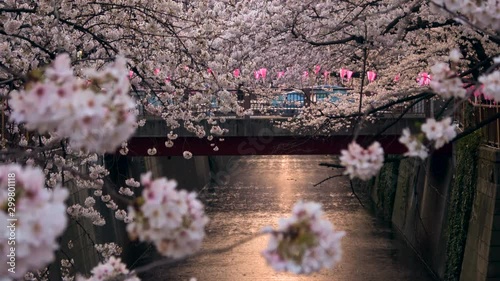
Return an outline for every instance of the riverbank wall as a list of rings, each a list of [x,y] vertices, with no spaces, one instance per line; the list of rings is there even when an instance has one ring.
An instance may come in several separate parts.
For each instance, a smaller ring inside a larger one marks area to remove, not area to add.
[[[385,220],[392,223],[394,228],[434,274],[437,280],[455,281],[500,281],[500,150],[480,145],[478,134],[473,134],[457,142],[454,147],[452,156],[434,155],[424,161],[412,158],[388,157],[382,170],[376,178],[367,182],[356,181],[355,186],[369,194],[376,213]]]

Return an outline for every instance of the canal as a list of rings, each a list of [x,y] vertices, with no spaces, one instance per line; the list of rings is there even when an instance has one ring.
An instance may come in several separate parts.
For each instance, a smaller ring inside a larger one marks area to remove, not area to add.
[[[279,218],[288,216],[294,203],[299,200],[314,201],[321,203],[327,217],[338,230],[344,230],[347,234],[343,239],[343,257],[341,262],[331,269],[307,276],[298,276],[291,274],[274,272],[259,254],[267,245],[267,237],[260,237],[222,254],[195,257],[174,266],[158,267],[141,276],[143,280],[188,280],[192,277],[196,277],[198,281],[271,280],[291,280],[366,281],[375,280],[422,281],[433,280],[432,276],[398,237],[392,229],[375,217],[369,209],[361,205],[351,192],[348,179],[343,176],[315,185],[330,176],[338,175],[340,171],[318,166],[319,163],[331,161],[331,157],[323,156],[253,156],[251,157],[227,157],[223,164],[219,164],[216,184],[213,189],[202,190],[200,196],[206,205],[206,211],[210,217],[211,221],[207,229],[207,236],[203,246],[204,250],[215,249],[226,246],[248,237],[267,225],[276,225]]]

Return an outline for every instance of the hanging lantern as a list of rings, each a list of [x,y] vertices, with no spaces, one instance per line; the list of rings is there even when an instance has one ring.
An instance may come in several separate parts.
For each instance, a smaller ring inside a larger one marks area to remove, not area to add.
[[[342,80],[346,77],[347,73],[348,70],[346,69],[341,68],[339,72],[340,77]]]
[[[347,81],[349,82],[351,80],[353,73],[353,71],[347,70],[346,71]]]
[[[330,72],[328,71],[324,71],[323,73],[325,84],[330,76]]]
[[[321,69],[321,66],[317,65],[314,67],[314,72],[316,76],[320,71]]]
[[[260,77],[260,72],[259,71],[255,71],[254,74],[255,79],[258,80]]]
[[[265,68],[261,68],[259,71],[260,77],[263,79],[261,80],[265,80],[265,79],[267,75],[267,69]]]
[[[398,82],[400,79],[400,74],[398,73],[394,78],[394,82]]]
[[[367,78],[369,82],[373,82],[376,78],[376,73],[372,71],[368,71],[367,74]]]

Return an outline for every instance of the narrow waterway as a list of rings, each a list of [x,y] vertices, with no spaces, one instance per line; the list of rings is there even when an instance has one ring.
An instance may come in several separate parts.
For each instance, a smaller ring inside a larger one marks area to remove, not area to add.
[[[331,269],[307,276],[298,276],[291,274],[274,272],[259,254],[267,246],[267,237],[260,237],[242,245],[226,253],[192,258],[176,266],[159,267],[142,276],[142,280],[187,280],[191,277],[196,277],[198,281],[271,280],[290,280],[367,281],[374,280],[422,281],[433,280],[410,249],[395,237],[394,231],[382,223],[358,203],[357,199],[351,193],[348,180],[344,177],[335,178],[315,186],[319,182],[330,176],[337,175],[339,171],[318,166],[319,163],[331,161],[331,157],[313,156],[254,156],[250,157],[234,157],[221,166],[218,176],[218,185],[210,192],[202,192],[202,198],[207,205],[206,210],[211,219],[203,249],[214,249],[226,246],[257,232],[266,225],[276,225],[279,218],[288,216],[293,205],[297,200],[315,201],[322,204],[327,218],[332,222],[337,229],[346,231],[347,235],[343,240],[343,259],[338,265]]]

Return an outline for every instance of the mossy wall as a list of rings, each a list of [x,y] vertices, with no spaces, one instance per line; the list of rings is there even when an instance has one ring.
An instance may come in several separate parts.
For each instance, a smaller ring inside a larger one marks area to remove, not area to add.
[[[472,134],[454,144],[454,157],[434,155],[423,162],[417,159],[409,158],[398,160],[397,156],[390,157],[375,180],[361,184],[357,183],[357,188],[362,187],[369,194],[376,212],[384,220],[392,222],[393,226],[418,253],[418,254],[440,279],[448,281],[459,280],[463,258],[468,226],[476,187],[478,155],[480,140],[479,134]]]
[[[371,191],[371,196],[373,201],[375,205],[375,209],[378,216],[382,217],[384,220],[389,221],[391,220],[392,216],[397,185],[398,179],[398,173],[400,161],[395,157],[388,156],[386,163],[380,172],[374,183],[374,186]]]
[[[453,182],[450,192],[450,202],[448,208],[448,226],[446,232],[447,241],[445,281],[458,281],[460,278],[460,274],[464,253],[465,246],[474,197],[478,175],[477,166],[478,168],[478,154],[480,142],[480,135],[477,132],[458,141],[455,147],[456,164]]]

